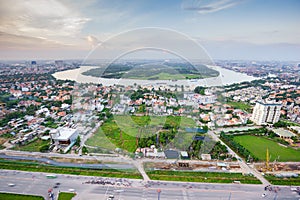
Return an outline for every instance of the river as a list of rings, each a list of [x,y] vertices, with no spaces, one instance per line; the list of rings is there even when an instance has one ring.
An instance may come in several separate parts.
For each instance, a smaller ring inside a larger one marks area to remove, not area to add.
[[[193,88],[196,86],[220,86],[243,82],[246,81],[250,81],[258,79],[258,78],[250,76],[246,74],[241,73],[219,67],[220,66],[207,66],[213,69],[219,71],[220,75],[216,77],[202,79],[186,80],[179,80],[175,81],[169,80],[148,80],[126,79],[115,79],[101,78],[83,75],[82,73],[96,67],[94,66],[82,66],[77,69],[68,70],[54,73],[53,75],[56,79],[65,80],[73,80],[80,83],[94,83],[98,84],[101,83],[106,86],[111,85],[117,84],[126,86],[135,84],[140,85],[175,85],[182,86],[180,85],[189,86]]]

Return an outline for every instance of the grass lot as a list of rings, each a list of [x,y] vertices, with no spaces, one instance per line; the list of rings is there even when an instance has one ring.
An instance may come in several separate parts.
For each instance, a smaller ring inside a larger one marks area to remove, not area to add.
[[[3,200],[44,200],[44,198],[40,196],[28,195],[17,194],[7,193],[0,193],[0,199]]]
[[[102,129],[103,128],[99,128],[97,132],[84,143],[87,145],[97,147],[102,147],[100,148],[111,150],[115,150],[116,146],[116,145],[112,143],[110,139],[105,135]]]
[[[58,200],[71,200],[76,194],[75,193],[65,192],[60,192],[58,198]]]
[[[226,103],[234,108],[244,110],[248,112],[252,111],[251,110],[251,106],[242,102],[236,102],[230,101],[232,102],[226,102]]]
[[[124,78],[136,79],[143,80],[180,80],[188,78],[189,79],[198,79],[207,78],[200,75],[192,74],[172,74],[161,72],[163,73],[156,74],[148,77],[142,76],[144,75],[138,76],[130,76],[130,73],[128,76],[124,75]]]
[[[13,150],[26,151],[35,152],[39,152],[41,146],[49,144],[50,141],[48,140],[43,140],[40,139],[36,140],[25,145],[19,146],[14,147]]]
[[[265,175],[265,177],[271,184],[278,185],[292,185],[299,186],[300,184],[300,177],[298,176],[299,177],[283,178],[279,178],[272,175]]]
[[[86,145],[93,146],[113,150],[117,147],[127,150],[129,152],[133,152],[137,149],[136,142],[136,137],[142,135],[145,137],[150,136],[156,133],[157,131],[162,130],[163,126],[168,126],[177,127],[182,130],[186,127],[195,127],[196,125],[193,119],[182,117],[177,117],[171,116],[165,117],[151,116],[139,116],[119,115],[115,115],[113,120],[105,122],[93,136],[87,140]],[[188,138],[191,139],[190,135]]]
[[[233,181],[240,181],[241,183],[250,184],[260,184],[261,182],[253,176],[244,176],[240,173],[228,173],[206,172],[199,172],[167,171],[158,170],[156,171],[148,171],[147,173],[150,178],[150,179],[157,180],[175,181],[190,182],[199,182],[220,183],[233,183]]]
[[[243,135],[239,136],[234,136],[234,141],[240,144],[250,151],[252,154],[261,160],[266,160],[266,150],[268,147],[270,156],[270,161],[274,161],[276,159],[279,161],[283,162],[290,161],[300,161],[300,150],[296,150],[288,147],[285,147],[281,146],[275,142],[267,139],[263,137],[259,137],[250,135]],[[277,159],[278,157],[279,155],[279,159]]]
[[[115,169],[88,169],[84,168],[66,167],[58,167],[50,165],[42,164],[38,163],[21,161],[17,162],[18,161],[4,160],[0,160],[0,169],[17,170],[25,171],[42,172],[50,173],[65,174],[79,175],[90,176],[113,177],[120,178],[126,178],[141,179],[142,177],[136,169],[117,170]]]

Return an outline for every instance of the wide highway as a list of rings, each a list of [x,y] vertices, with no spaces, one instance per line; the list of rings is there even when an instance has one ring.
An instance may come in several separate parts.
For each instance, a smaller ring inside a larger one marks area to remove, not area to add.
[[[280,187],[277,193],[273,191],[265,191],[263,185],[229,184],[190,183],[180,182],[153,181],[147,182],[142,180],[105,178],[97,177],[63,175],[57,174],[57,178],[53,179],[47,179],[47,173],[33,172],[27,172],[8,170],[0,170],[0,192],[5,192],[29,194],[34,194],[43,196],[48,200],[47,193],[48,189],[53,188],[56,198],[58,191],[70,191],[78,193],[75,199],[85,200],[88,199],[106,200],[110,195],[114,195],[114,199],[131,200],[154,200],[158,199],[158,194],[157,190],[161,189],[160,198],[162,200],[200,200],[198,199],[208,200],[217,199],[215,200],[227,199],[237,200],[246,199],[252,200],[263,199],[281,199],[294,200],[299,199],[298,194],[292,192],[289,187]],[[59,183],[58,187],[54,189],[55,183]],[[263,194],[267,195],[264,197],[261,195]],[[93,180],[94,184],[90,184]],[[99,184],[105,182],[105,184]]]

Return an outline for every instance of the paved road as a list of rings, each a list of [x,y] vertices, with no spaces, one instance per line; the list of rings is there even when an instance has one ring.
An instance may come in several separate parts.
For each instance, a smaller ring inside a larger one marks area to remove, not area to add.
[[[98,177],[75,176],[67,175],[57,175],[57,179],[47,179],[45,173],[22,172],[18,171],[0,170],[0,192],[7,192],[31,194],[41,195],[47,198],[47,190],[52,187],[58,182],[61,184],[58,188],[54,189],[55,196],[59,191],[68,191],[73,188],[77,194],[75,199],[80,200],[92,199],[102,200],[106,200],[109,195],[113,194],[115,199],[130,200],[157,200],[157,189],[161,188],[161,200],[197,200],[202,199],[206,200],[221,199],[229,199],[229,197],[233,200],[247,199],[251,200],[264,199],[279,199],[294,200],[299,199],[296,193],[292,193],[289,187],[281,187],[279,193],[268,192],[265,198],[261,197],[264,191],[263,186],[259,185],[227,184],[188,183],[176,182],[157,182],[159,181],[146,182],[139,180],[126,180],[132,184],[127,187],[123,186],[90,184],[86,184],[87,181],[101,179]],[[102,180],[108,180],[112,182],[117,182],[117,179],[107,178],[102,178]],[[14,183],[15,187],[9,187],[8,183]]]

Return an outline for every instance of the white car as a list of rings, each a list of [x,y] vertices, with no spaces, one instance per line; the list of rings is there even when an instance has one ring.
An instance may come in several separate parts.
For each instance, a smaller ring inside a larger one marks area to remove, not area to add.
[[[16,185],[12,183],[9,183],[8,186],[10,187],[14,187]]]

